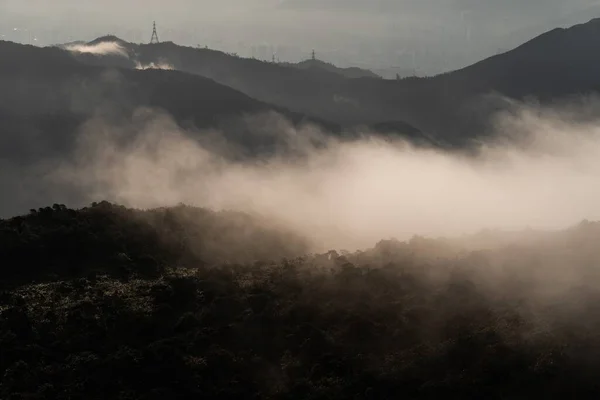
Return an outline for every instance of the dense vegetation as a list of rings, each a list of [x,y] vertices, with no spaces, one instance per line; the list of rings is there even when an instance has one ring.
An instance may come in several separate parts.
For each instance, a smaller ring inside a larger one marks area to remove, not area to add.
[[[567,231],[542,235],[524,244],[488,246],[488,250],[466,251],[462,242],[414,238],[408,242],[382,241],[372,249],[354,253],[297,256],[308,251],[304,240],[258,218],[236,213],[216,213],[186,206],[148,211],[132,210],[104,202],[77,211],[60,205],[33,211],[28,215],[0,222],[1,289],[0,294],[0,398],[98,399],[233,398],[309,399],[483,398],[592,398],[600,394],[596,377],[600,361],[600,292],[593,278],[600,254],[594,246],[600,236],[600,225],[588,222]]]

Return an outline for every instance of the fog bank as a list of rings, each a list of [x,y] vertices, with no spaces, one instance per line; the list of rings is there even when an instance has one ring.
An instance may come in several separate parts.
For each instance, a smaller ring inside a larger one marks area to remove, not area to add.
[[[138,121],[126,127],[117,127],[102,119],[92,120],[85,126],[75,159],[59,168],[53,175],[53,179],[75,183],[86,189],[91,201],[105,198],[130,206],[148,208],[182,203],[218,209],[230,209],[261,214],[275,219],[312,238],[319,248],[357,248],[369,246],[378,240],[392,237],[403,239],[416,234],[434,236],[470,233],[486,228],[509,229],[533,228],[540,229],[562,228],[586,219],[600,219],[600,188],[597,184],[600,174],[600,126],[592,122],[575,122],[573,114],[524,106],[516,113],[498,116],[497,130],[512,140],[482,145],[476,157],[461,156],[430,149],[420,149],[400,140],[391,142],[367,136],[363,140],[344,142],[327,137],[312,127],[296,129],[285,121],[278,121],[276,128],[298,155],[294,158],[278,154],[262,160],[230,161],[223,149],[192,139],[166,115],[153,113],[141,125]],[[317,148],[309,144],[307,137],[321,137],[326,145]],[[133,139],[126,133],[132,130],[143,132]]]

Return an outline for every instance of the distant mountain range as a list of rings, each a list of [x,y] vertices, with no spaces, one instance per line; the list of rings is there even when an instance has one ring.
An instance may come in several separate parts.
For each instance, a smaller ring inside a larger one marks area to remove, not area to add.
[[[566,29],[559,28],[541,35],[511,51],[494,56],[463,69],[429,78],[406,78],[398,81],[382,79],[369,71],[358,69],[343,69],[318,60],[310,60],[297,64],[278,64],[243,58],[210,49],[185,47],[169,42],[141,45],[129,43],[113,36],[102,37],[88,43],[77,42],[64,45],[62,49],[71,49],[70,54],[50,48],[28,50],[31,57],[22,63],[49,64],[45,57],[60,58],[63,63],[71,63],[69,68],[82,69],[84,64],[97,67],[118,67],[123,69],[168,68],[208,78],[215,82],[195,80],[189,75],[165,74],[155,71],[148,76],[181,76],[182,81],[191,80],[182,85],[182,100],[201,82],[219,91],[244,98],[247,105],[254,104],[258,107],[235,109],[227,105],[232,114],[255,109],[274,109],[295,115],[292,119],[310,118],[324,122],[329,120],[332,127],[373,126],[405,126],[410,131],[419,130],[443,143],[461,145],[488,133],[488,118],[504,105],[485,96],[494,93],[513,98],[535,97],[543,102],[575,94],[592,92],[600,87],[600,76],[596,73],[600,58],[600,20],[595,20]],[[186,100],[180,104],[160,104],[177,115],[181,114],[178,110]],[[15,51],[20,45],[6,43],[0,51]],[[201,126],[213,110],[209,106],[204,117],[195,119]],[[156,96],[152,104],[167,101],[166,97]],[[2,64],[10,63],[9,57],[2,57]],[[234,105],[236,101],[225,101],[221,104]],[[28,68],[15,67],[22,73]],[[137,79],[138,75],[133,73],[129,78]]]
[[[364,70],[343,69],[315,60],[293,65],[272,63],[238,57],[218,51],[180,46],[170,42],[142,45],[131,44],[114,37],[104,37],[88,43],[76,42],[57,47],[42,48],[0,41],[0,190],[7,193],[27,186],[5,165],[26,166],[46,157],[61,157],[71,152],[84,122],[99,115],[116,122],[130,121],[135,110],[145,107],[166,112],[190,135],[201,139],[202,129],[217,128],[230,144],[237,148],[241,156],[254,156],[275,150],[280,144],[277,135],[263,135],[243,122],[244,116],[276,112],[297,126],[308,123],[320,126],[324,132],[350,139],[358,138],[364,132],[404,137],[416,143],[460,149],[492,133],[489,122],[494,113],[512,106],[501,97],[515,99],[534,98],[545,104],[578,95],[598,92],[600,88],[600,18],[566,29],[554,29],[510,51],[489,58],[463,69],[429,78],[382,79]],[[33,198],[30,194],[0,199],[0,210],[20,207],[23,198]]]
[[[59,47],[38,47],[0,41],[0,191],[7,194],[0,199],[0,216],[22,211],[25,205],[36,206],[35,202],[47,201],[46,193],[60,193],[63,202],[77,203],[77,194],[71,194],[67,189],[49,186],[36,177],[45,174],[43,163],[58,163],[74,154],[80,135],[86,128],[86,123],[99,117],[116,127],[130,127],[139,109],[161,110],[171,117],[186,135],[202,141],[207,133],[216,128],[220,133],[218,140],[228,144],[228,155],[234,157],[252,157],[286,151],[286,136],[268,131],[268,122],[272,115],[280,115],[296,127],[308,124],[319,127],[325,134],[351,139],[359,137],[361,130],[344,128],[337,124],[317,116],[309,116],[280,105],[269,104],[206,77],[152,65],[152,60],[138,59],[136,50],[123,47],[113,38],[108,42],[104,38],[91,43],[75,42]],[[423,142],[414,128],[406,125],[398,125],[407,129],[407,138]],[[286,68],[296,73],[311,77],[314,73],[292,68]],[[257,123],[248,122],[248,116],[266,116]],[[128,135],[143,134],[143,129],[131,129]],[[282,70],[287,67],[268,65]],[[165,62],[163,58],[157,59],[158,64]]]
[[[600,60],[600,19],[566,29],[556,29],[539,36],[513,50],[494,56],[463,69],[429,78],[406,78],[398,81],[382,79],[368,72],[342,69],[314,60],[294,65],[285,65],[241,58],[218,51],[180,46],[170,42],[150,45],[131,44],[115,38],[101,38],[90,45],[116,40],[130,54],[129,58],[102,57],[78,53],[77,58],[86,63],[134,68],[138,65],[167,64],[178,70],[207,77],[266,103],[275,104],[308,116],[317,117],[345,126],[378,124],[391,121],[401,121],[445,143],[460,146],[489,133],[489,117],[506,105],[488,96],[494,94],[515,98],[534,97],[543,102],[571,95],[592,92],[600,87],[600,75],[596,73]]]
[[[49,117],[83,121],[99,111],[110,109],[114,115],[126,115],[138,107],[153,107],[165,111],[181,124],[200,129],[219,127],[227,133],[223,123],[234,117],[267,112],[277,112],[295,124],[309,122],[334,132],[339,131],[339,126],[317,118],[309,118],[301,114],[256,100],[238,91],[207,78],[178,71],[167,71],[155,68],[141,69],[121,69],[113,70],[100,66],[86,65],[73,58],[70,53],[57,48],[41,48],[0,41],[0,115],[4,122],[3,128],[20,126],[24,123],[35,124],[38,118],[43,119]],[[243,132],[231,132],[233,142],[240,141],[245,145],[251,146]],[[123,58],[111,53],[110,60]],[[7,140],[5,131],[2,139]],[[89,53],[83,53],[92,57],[96,57]]]

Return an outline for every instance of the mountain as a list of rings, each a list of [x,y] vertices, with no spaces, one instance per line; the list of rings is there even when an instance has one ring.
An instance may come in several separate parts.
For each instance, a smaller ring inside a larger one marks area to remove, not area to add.
[[[129,141],[144,133],[144,123],[164,114],[169,116],[185,135],[210,146],[227,147],[227,156],[235,159],[262,156],[294,150],[286,133],[287,128],[278,117],[282,117],[294,127],[309,125],[317,127],[325,136],[332,135],[345,140],[359,138],[363,134],[356,130],[344,129],[338,124],[255,99],[237,90],[200,75],[169,69],[121,67],[110,63],[130,60],[127,52],[100,39],[96,43],[80,45],[75,53],[56,47],[42,48],[0,41],[0,191],[11,194],[0,198],[0,215],[10,215],[46,201],[81,204],[81,193],[49,184],[39,177],[47,174],[51,164],[58,164],[74,155],[82,133],[95,128],[94,123],[107,124],[112,129],[126,130]],[[406,129],[408,139],[418,138],[418,131],[406,125],[399,125]],[[424,138],[414,142],[429,146],[433,144]],[[109,56],[100,54],[94,45],[102,45],[99,51],[109,51]],[[315,145],[322,143],[321,138],[309,139]],[[308,72],[290,70],[311,76]],[[214,129],[220,134],[215,138]]]
[[[388,117],[382,118],[373,114],[366,115],[362,107],[348,107],[357,100],[344,94],[349,81],[368,80],[381,80],[372,78],[347,79],[339,69],[325,68],[323,63],[318,63],[316,68],[305,68],[313,63],[292,66],[244,58],[211,49],[186,47],[170,42],[163,42],[158,44],[136,44],[128,43],[124,46],[127,52],[136,56],[128,59],[123,57],[119,61],[100,56],[92,57],[85,54],[73,53],[79,60],[96,65],[107,65],[133,68],[146,65],[168,65],[174,69],[207,77],[244,93],[252,97],[270,104],[276,104],[303,114],[324,119],[343,125],[368,124],[393,119]]]
[[[108,36],[94,40],[86,45],[91,48],[116,44],[125,53],[120,56],[95,52],[86,52],[72,51],[73,55],[77,60],[89,65],[135,69],[154,68],[172,69],[205,77],[235,89],[263,102],[279,106],[313,118],[350,128],[357,125],[367,125],[395,119],[388,116],[379,116],[362,109],[365,105],[357,105],[355,98],[343,95],[347,81],[381,80],[378,76],[369,71],[353,68],[343,69],[318,60],[312,60],[297,64],[270,63],[253,59],[240,58],[234,55],[210,49],[180,46],[172,42],[164,42],[156,44],[138,44],[128,43],[116,37]],[[398,135],[403,136],[405,132],[399,130]],[[411,132],[416,128],[410,126]]]
[[[269,121],[247,122],[248,116],[280,115],[294,126],[310,124],[322,127],[324,132],[340,133],[337,125],[256,100],[238,91],[207,78],[178,71],[122,69],[88,65],[78,61],[68,52],[58,48],[42,48],[0,41],[0,190],[3,194],[0,199],[0,216],[14,214],[48,201],[57,201],[80,205],[82,193],[71,187],[65,187],[48,182],[44,178],[52,169],[74,156],[82,133],[92,130],[120,129],[127,133],[127,141],[144,133],[144,123],[165,114],[169,116],[185,135],[197,141],[209,141],[207,133],[216,128],[220,133],[218,140],[226,143],[231,157],[252,157],[285,149],[286,137],[263,131],[260,124]],[[151,113],[139,113],[150,109]]]
[[[372,81],[368,85],[360,81],[350,82],[349,93],[361,93],[384,114],[394,115],[398,119],[407,122],[425,132],[455,143],[462,143],[490,133],[489,119],[498,111],[510,107],[501,97],[521,100],[534,97],[543,105],[577,96],[597,92],[600,88],[600,75],[597,70],[600,62],[600,18],[568,28],[558,28],[543,34],[510,51],[491,57],[459,70],[429,78],[408,78],[396,82],[382,81]]]
[[[69,52],[56,48],[39,48],[0,42],[0,112],[4,126],[20,132],[28,128],[27,134],[4,135],[3,143],[14,143],[3,148],[3,153],[16,159],[15,143],[36,143],[36,150],[30,150],[30,158],[41,152],[38,146],[65,147],[72,139],[28,140],[24,138],[41,138],[48,129],[60,131],[66,139],[100,107],[122,116],[139,106],[162,107],[183,126],[210,127],[227,125],[226,136],[249,151],[265,148],[266,143],[238,125],[226,122],[236,115],[276,110],[298,124],[309,119],[334,131],[360,125],[377,132],[398,130],[408,138],[415,136],[443,146],[464,147],[490,133],[489,120],[494,113],[510,106],[490,93],[517,99],[536,97],[543,103],[600,90],[600,75],[596,71],[600,61],[600,19],[568,28],[552,30],[510,51],[489,58],[463,69],[434,77],[391,80],[368,78],[349,79],[328,71],[317,72],[237,57],[213,50],[184,47],[170,42],[150,45],[133,45],[109,36],[85,45],[95,46],[114,42],[125,49],[125,55],[115,55],[119,48],[105,47],[111,54],[107,56],[92,52]],[[136,68],[154,64],[171,67],[179,71]],[[106,73],[116,66],[116,79]]]
[[[543,103],[579,94],[593,92],[600,88],[600,75],[596,73],[600,60],[599,19],[565,29],[556,29],[541,35],[515,49],[489,58],[460,70],[432,77],[391,80],[364,77],[350,79],[322,68],[312,68],[310,63],[303,64],[306,68],[293,67],[238,57],[214,50],[185,47],[169,42],[150,45],[125,44],[128,50],[136,55],[134,59],[120,60],[133,68],[138,64],[165,63],[179,70],[208,77],[257,99],[272,104],[277,104],[305,115],[322,118],[345,126],[362,125],[370,126],[391,121],[401,121],[444,143],[455,146],[464,146],[492,132],[489,122],[495,113],[509,106],[496,95],[517,99],[533,97]],[[101,63],[105,60],[96,58],[94,62]]]
[[[600,4],[590,4],[581,8],[576,7],[568,9],[558,17],[532,24],[528,24],[527,26],[511,32],[502,38],[502,42],[506,44],[502,47],[505,47],[507,43],[511,48],[517,46],[554,28],[567,28],[589,20],[593,17],[600,16]]]
[[[494,56],[468,67],[450,74],[450,79],[469,80],[471,90],[482,91],[495,90],[512,97],[520,97],[528,95],[535,95],[543,99],[579,93],[598,89],[600,82],[597,72],[600,56],[597,51],[600,45],[600,19],[594,19],[587,23],[567,28],[557,28],[543,34],[508,52]]]

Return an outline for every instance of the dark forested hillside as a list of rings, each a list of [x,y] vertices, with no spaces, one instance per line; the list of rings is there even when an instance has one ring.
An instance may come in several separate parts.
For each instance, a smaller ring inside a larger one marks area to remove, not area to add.
[[[120,398],[141,399],[206,397],[211,398],[329,399],[466,398],[596,398],[600,392],[597,382],[600,319],[594,309],[600,294],[595,267],[600,256],[595,244],[600,236],[598,223],[585,223],[566,231],[541,235],[525,243],[499,244],[477,251],[465,251],[457,241],[414,238],[407,242],[383,241],[368,251],[297,256],[307,250],[303,240],[245,215],[213,212],[182,206],[172,209],[137,211],[103,202],[81,210],[72,210],[60,205],[31,211],[28,215],[0,221],[0,279],[0,397],[5,398]]]
[[[147,272],[160,273],[160,267],[184,265],[192,260],[195,265],[209,266],[220,263],[237,263],[253,260],[268,260],[302,255],[308,251],[309,242],[263,218],[235,212],[215,212],[203,209],[183,206],[145,211],[128,209],[104,201],[79,210],[68,209],[63,205],[55,204],[51,207],[32,209],[28,215],[0,221],[0,254],[6,266],[2,271],[3,282],[8,283],[13,279],[40,279],[47,276],[85,276],[89,273],[116,273],[120,275],[130,267],[129,273],[144,272],[145,265],[151,267]],[[24,251],[29,246],[34,246],[28,251]]]

